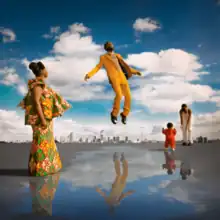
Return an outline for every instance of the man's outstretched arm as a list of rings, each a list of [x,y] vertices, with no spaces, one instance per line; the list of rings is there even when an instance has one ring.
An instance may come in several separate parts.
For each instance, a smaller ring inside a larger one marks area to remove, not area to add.
[[[92,77],[93,76],[102,68],[103,64],[103,59],[101,55],[99,63],[97,64],[95,68],[90,71],[90,72],[86,74],[85,79],[86,80]]]

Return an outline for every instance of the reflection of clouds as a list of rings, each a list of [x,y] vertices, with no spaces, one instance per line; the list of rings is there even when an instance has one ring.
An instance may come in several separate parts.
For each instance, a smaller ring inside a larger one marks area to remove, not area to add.
[[[220,187],[220,177],[218,174],[219,160],[217,152],[211,153],[212,149],[205,149],[196,151],[196,155],[193,153],[186,156],[189,164],[193,167],[191,176],[189,176],[187,180],[174,181],[166,188],[167,192],[166,197],[174,199],[184,203],[188,203],[193,204],[197,212],[205,212],[213,209],[220,204],[220,196],[219,191]]]
[[[112,182],[114,180],[115,174],[113,160],[113,155],[115,151],[120,152],[125,152],[125,156],[128,161],[129,167],[129,173],[128,177],[127,182],[131,182],[136,180],[140,178],[144,178],[164,174],[164,172],[161,167],[161,165],[164,161],[164,156],[159,152],[151,152],[144,149],[139,149],[128,147],[113,147],[107,147],[97,151],[91,151],[83,152],[79,153],[73,161],[72,166],[66,171],[62,175],[62,179],[72,182],[74,187],[93,187],[99,185],[106,189],[111,188]]]
[[[165,180],[161,181],[159,185],[155,186],[149,186],[148,188],[149,194],[155,193],[159,192],[160,189],[163,189],[167,187],[172,181],[173,180]]]

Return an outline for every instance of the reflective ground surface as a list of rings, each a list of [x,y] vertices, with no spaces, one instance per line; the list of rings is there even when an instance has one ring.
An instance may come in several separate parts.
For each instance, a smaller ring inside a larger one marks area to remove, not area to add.
[[[13,163],[13,159],[15,164],[22,160],[21,155],[14,155],[2,162],[6,155],[1,154],[1,164],[3,168],[0,171],[0,209],[2,214],[0,219],[46,219],[50,216],[55,219],[94,219],[98,220],[119,219],[145,220],[150,219],[154,220],[161,219],[220,219],[219,211],[220,209],[220,153],[220,145],[206,145],[196,145],[192,148],[179,146],[175,153],[170,152],[166,153],[162,151],[161,146],[112,146],[92,147],[91,145],[89,150],[82,147],[81,150],[71,151],[69,146],[65,149],[61,146],[59,147],[62,157],[67,157],[64,151],[68,151],[68,162],[62,172],[58,174],[44,178],[30,178],[26,176],[26,170],[22,169],[18,166],[13,168],[9,165],[10,169],[5,166]]]

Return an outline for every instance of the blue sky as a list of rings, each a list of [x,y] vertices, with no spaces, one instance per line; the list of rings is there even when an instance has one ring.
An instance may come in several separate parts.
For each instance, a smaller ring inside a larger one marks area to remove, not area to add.
[[[2,12],[0,16],[1,39],[5,39],[5,32],[11,30],[16,37],[11,36],[11,42],[1,42],[1,59],[0,66],[2,70],[0,88],[0,109],[13,110],[22,97],[17,84],[24,86],[28,77],[27,64],[22,63],[25,58],[29,62],[33,60],[43,60],[48,67],[50,75],[49,84],[59,89],[60,93],[69,99],[73,107],[64,117],[80,119],[80,122],[84,120],[91,121],[100,118],[108,124],[110,111],[113,99],[111,89],[106,80],[97,79],[105,73],[101,72],[97,73],[97,78],[92,79],[88,84],[101,85],[100,94],[104,91],[110,94],[110,98],[103,98],[94,97],[87,101],[82,95],[81,100],[76,100],[75,85],[80,86],[79,82],[68,80],[76,71],[78,79],[82,80],[86,72],[93,68],[99,59],[95,53],[88,58],[92,61],[87,65],[85,60],[85,68],[76,70],[76,64],[65,71],[65,65],[59,65],[65,73],[63,76],[72,92],[68,94],[63,85],[59,85],[57,76],[55,77],[56,70],[52,64],[44,60],[48,57],[59,57],[59,53],[64,45],[70,48],[74,43],[72,38],[68,40],[60,35],[65,32],[71,37],[74,33],[68,31],[68,26],[78,23],[90,29],[86,33],[78,32],[80,36],[77,42],[82,42],[84,36],[92,36],[92,41],[85,46],[96,45],[100,49],[105,41],[109,40],[114,43],[118,53],[122,54],[128,63],[138,69],[143,69],[143,77],[132,79],[129,83],[139,89],[132,89],[133,102],[132,111],[142,111],[136,116],[131,114],[131,120],[149,120],[160,119],[165,121],[176,120],[180,103],[188,103],[192,108],[195,114],[214,113],[219,110],[220,78],[219,72],[220,66],[219,60],[220,42],[220,8],[214,1],[206,0],[195,1],[185,0],[178,1],[172,0],[164,1],[160,0],[138,1],[131,0],[126,2],[114,0],[107,4],[103,1],[80,1],[76,3],[72,1],[40,1],[36,2],[24,1],[20,2],[13,0],[3,0],[1,4]],[[191,72],[209,72],[191,80],[183,81],[178,80],[182,87],[174,87],[177,77],[171,82],[172,86],[163,87],[163,80],[157,87],[158,95],[149,97],[150,84],[155,84],[149,81],[155,77],[160,80],[159,72],[165,77],[174,74],[175,77],[179,76],[186,69],[184,74],[190,76]],[[11,82],[6,85],[4,78],[9,71],[2,71],[6,68],[13,68],[15,73],[19,76],[20,84]],[[189,94],[187,99],[186,92],[173,99],[168,93],[166,99],[159,96],[169,90],[184,90],[189,89]],[[62,54],[63,59],[73,58],[80,52],[80,48],[70,51],[75,55],[70,55],[67,51]],[[50,27],[59,27],[59,31],[55,31],[53,37],[46,39],[42,36],[50,33]],[[150,30],[147,24],[146,18],[156,21],[159,26],[155,26]],[[160,59],[160,64],[151,62],[150,52]],[[138,54],[139,63],[127,55]],[[138,19],[142,19],[142,24],[135,28],[134,24]],[[137,97],[139,93],[144,94],[141,103]],[[194,84],[208,87],[191,88]],[[172,71],[172,63],[175,58],[176,66]],[[191,59],[190,55],[195,55],[196,59]],[[199,64],[201,68],[192,69]],[[164,50],[164,56],[158,53]],[[60,39],[60,48],[54,46],[59,44]],[[142,52],[148,53],[141,57]],[[55,47],[55,53],[50,52]],[[140,87],[140,81],[145,86]],[[165,100],[168,104],[161,104]],[[182,59],[186,60],[182,65]],[[186,68],[192,64],[192,68]]]

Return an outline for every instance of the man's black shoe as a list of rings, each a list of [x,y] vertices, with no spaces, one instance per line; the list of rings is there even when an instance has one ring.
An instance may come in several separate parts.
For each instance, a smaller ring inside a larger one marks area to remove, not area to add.
[[[181,144],[184,146],[188,145],[184,142],[184,143]]]
[[[121,122],[124,124],[128,123],[127,122],[127,117],[123,115],[123,113],[120,114],[121,118]]]
[[[117,117],[116,117],[111,114],[111,121],[113,124],[117,124]]]

